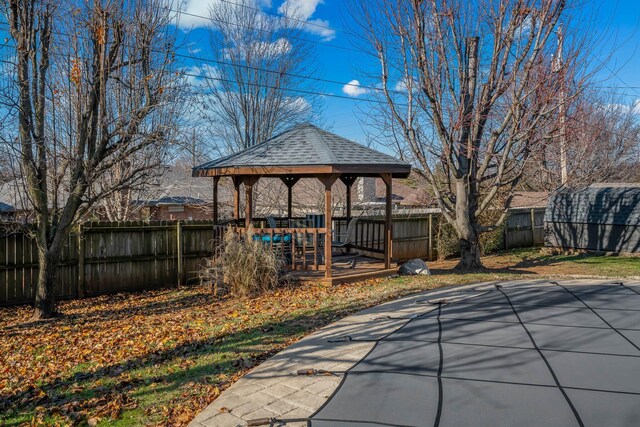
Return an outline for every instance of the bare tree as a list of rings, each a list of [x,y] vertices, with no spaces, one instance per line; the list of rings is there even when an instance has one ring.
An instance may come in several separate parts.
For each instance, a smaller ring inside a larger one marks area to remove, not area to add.
[[[9,0],[3,9],[13,43],[16,67],[14,85],[19,102],[15,105],[20,176],[24,179],[29,201],[35,213],[35,237],[38,246],[39,272],[34,318],[46,318],[55,314],[54,286],[57,266],[64,244],[75,223],[95,204],[115,193],[136,184],[149,170],[148,164],[126,163],[150,147],[164,147],[170,127],[162,118],[175,99],[178,89],[172,58],[172,41],[169,32],[171,17],[163,0],[109,1],[59,3],[46,0]]]
[[[222,144],[217,149],[223,153],[234,152],[254,145],[295,124],[316,119],[320,100],[313,92],[318,90],[316,83],[303,75],[313,75],[315,67],[313,63],[313,49],[310,43],[301,36],[304,23],[295,19],[296,10],[285,11],[284,15],[277,17],[263,13],[255,8],[229,2],[219,2],[210,10],[212,55],[217,65],[208,69],[210,78],[205,80],[209,90],[206,97],[205,110],[214,139]]]
[[[364,31],[357,42],[378,61],[380,71],[375,78],[381,83],[380,106],[373,117],[403,156],[416,164],[427,179],[445,218],[455,229],[459,238],[461,252],[460,269],[481,267],[479,234],[492,229],[504,221],[512,192],[518,185],[533,152],[550,141],[551,134],[539,131],[543,128],[555,133],[558,103],[554,100],[558,78],[568,78],[574,83],[566,89],[565,100],[571,100],[582,88],[586,79],[580,72],[583,58],[574,44],[566,43],[561,72],[553,63],[556,46],[555,33],[561,19],[568,21],[566,0],[488,0],[476,2],[457,0],[376,0],[359,2],[353,12]],[[479,218],[490,209],[494,209],[500,201],[503,214],[490,224],[480,224]]]
[[[570,105],[566,114],[566,129],[567,187],[580,187],[596,182],[632,182],[637,179],[637,166],[640,159],[640,119],[635,102],[630,105],[625,104],[618,95],[599,91],[590,91],[581,95]],[[560,148],[559,144],[546,144],[543,150],[534,153],[532,165],[527,172],[524,189],[554,191],[561,180],[562,166]]]

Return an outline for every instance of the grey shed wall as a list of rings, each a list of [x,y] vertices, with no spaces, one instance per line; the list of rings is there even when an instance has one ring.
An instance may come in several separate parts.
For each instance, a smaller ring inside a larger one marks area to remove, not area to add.
[[[571,191],[567,190],[556,193],[550,197],[545,214],[545,242],[546,246],[570,249],[581,249],[595,251],[621,253],[640,253],[640,187],[612,187],[592,186],[584,189]]]

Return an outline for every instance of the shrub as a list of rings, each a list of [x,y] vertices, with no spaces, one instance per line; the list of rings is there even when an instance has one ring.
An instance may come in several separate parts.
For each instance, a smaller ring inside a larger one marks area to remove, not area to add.
[[[288,281],[289,277],[284,274],[285,268],[285,262],[272,251],[269,247],[258,240],[239,235],[229,228],[225,234],[222,241],[214,245],[213,258],[206,260],[206,264],[200,273],[200,280],[211,284],[214,295],[229,293],[238,296],[255,296],[275,288],[281,284]],[[253,236],[253,230],[249,228],[248,236]]]
[[[436,236],[436,248],[438,255],[438,259],[441,260],[460,254],[459,247],[459,239],[454,227],[441,217]],[[480,242],[481,254],[484,255],[500,249],[504,243],[504,231],[505,223],[493,231],[480,233]],[[497,219],[497,212],[489,210],[482,215],[479,221],[481,225],[488,224],[493,224]]]
[[[459,239],[455,230],[454,227],[441,217],[441,219],[438,225],[436,237],[436,248],[438,256],[438,260],[443,260],[453,256],[459,253]]]

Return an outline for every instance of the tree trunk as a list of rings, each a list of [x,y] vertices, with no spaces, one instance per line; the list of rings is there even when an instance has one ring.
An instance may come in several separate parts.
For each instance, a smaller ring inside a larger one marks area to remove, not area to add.
[[[461,257],[459,262],[457,268],[466,270],[470,270],[482,268],[483,266],[480,259],[480,248],[478,236],[476,236],[474,240],[469,240],[461,237],[459,242],[460,248]]]
[[[480,251],[478,227],[477,219],[475,213],[477,206],[477,201],[474,190],[466,177],[456,181],[456,212],[455,227],[458,233],[461,257],[459,262],[456,268],[467,270],[478,269],[483,267],[480,259]]]
[[[56,316],[55,307],[55,300],[54,285],[56,277],[58,260],[59,256],[46,249],[39,249],[39,270],[33,317],[34,320],[50,318]]]

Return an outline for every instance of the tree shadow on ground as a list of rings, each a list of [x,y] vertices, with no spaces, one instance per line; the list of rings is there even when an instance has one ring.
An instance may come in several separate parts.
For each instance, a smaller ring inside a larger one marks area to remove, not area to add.
[[[84,410],[85,418],[105,402],[97,396],[110,398],[122,394],[135,398],[142,398],[151,393],[155,394],[177,389],[188,383],[213,385],[221,390],[230,384],[230,380],[219,380],[221,373],[230,378],[255,366],[306,332],[335,321],[336,316],[362,308],[359,302],[313,313],[289,316],[280,321],[270,322],[205,339],[189,341],[169,349],[154,352],[119,363],[95,369],[87,368],[70,375],[44,382],[38,386],[17,393],[0,395],[0,412],[11,417],[18,417],[22,414],[32,414],[36,409],[46,414],[65,414],[70,404],[75,406],[77,411]],[[186,359],[193,360],[206,354],[210,360],[218,360],[214,363],[185,365],[182,369],[162,369]],[[146,369],[156,371],[143,379],[140,371]],[[22,425],[24,420],[13,423],[6,421],[4,425]]]
[[[433,275],[450,275],[485,274],[515,274],[528,276],[535,275],[541,275],[553,273],[553,271],[544,270],[545,267],[558,267],[564,265],[565,267],[569,264],[592,260],[597,261],[608,258],[600,254],[588,253],[581,253],[563,254],[559,255],[548,253],[548,254],[536,252],[532,253],[530,249],[514,250],[506,252],[499,252],[492,255],[510,255],[514,258],[512,263],[508,265],[496,267],[491,263],[491,267],[484,267],[479,269],[467,270],[460,270],[455,267],[449,268],[432,268],[431,271]]]
[[[187,294],[175,298],[149,301],[140,305],[117,308],[113,308],[114,301],[109,301],[109,305],[104,308],[88,307],[96,301],[94,297],[90,297],[74,301],[75,306],[70,310],[65,311],[59,317],[43,320],[31,320],[3,327],[3,332],[9,334],[36,327],[53,322],[60,326],[67,326],[85,323],[98,322],[105,320],[116,320],[130,317],[136,315],[143,315],[147,316],[173,313],[197,307],[210,306],[214,307],[218,303],[223,303],[226,299],[215,299],[208,290],[203,289],[202,292]],[[125,302],[131,298],[132,293],[128,293],[121,299]],[[116,297],[121,295],[101,296],[95,298]],[[82,312],[83,308],[88,310]]]

